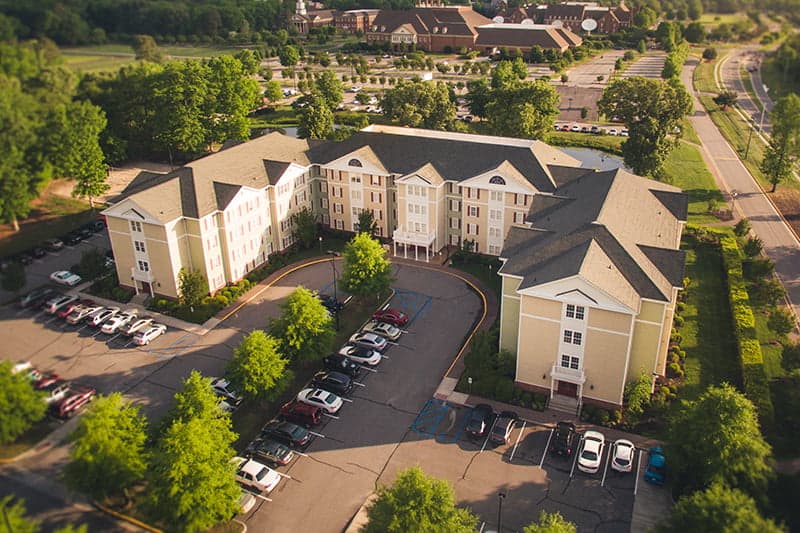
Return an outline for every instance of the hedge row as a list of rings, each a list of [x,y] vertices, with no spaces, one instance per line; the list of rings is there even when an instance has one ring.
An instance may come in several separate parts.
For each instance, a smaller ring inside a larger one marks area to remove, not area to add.
[[[735,238],[727,236],[720,239],[721,250],[724,268],[726,272],[729,295],[729,299],[742,372],[744,393],[757,407],[762,422],[768,422],[773,419],[774,413],[767,376],[764,367],[764,362],[760,344],[756,336],[755,321],[744,279],[742,269],[742,257]]]

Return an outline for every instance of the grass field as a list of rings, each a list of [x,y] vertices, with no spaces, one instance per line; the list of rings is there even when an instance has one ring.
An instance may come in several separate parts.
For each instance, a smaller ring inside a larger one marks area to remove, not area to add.
[[[135,61],[133,50],[130,45],[118,44],[106,44],[80,47],[66,48],[62,49],[63,56],[66,66],[75,71],[87,73],[91,72],[114,71]],[[175,59],[198,58],[204,58],[236,53],[240,48],[229,46],[210,46],[166,45],[159,47],[163,53]]]
[[[705,13],[700,17],[699,22],[709,30],[718,26],[721,24],[733,24],[747,19],[746,15],[739,13],[725,14]]]
[[[544,140],[547,143],[556,146],[565,146],[582,147],[600,150],[614,154],[621,155],[621,145],[625,138],[623,137],[608,135],[596,135],[588,133],[565,132],[559,131],[552,131],[547,134]]]
[[[684,190],[689,196],[689,222],[699,224],[717,222],[718,220],[708,213],[708,201],[713,199],[719,201],[723,201],[724,197],[717,187],[698,150],[695,146],[682,143],[670,154],[665,163],[665,170],[670,179],[670,183]]]
[[[717,63],[725,54],[721,54],[717,60],[713,61],[709,61],[701,60],[694,71],[693,78],[694,86],[697,91],[701,93],[710,93],[717,94],[719,90],[714,77],[714,69]]]
[[[682,121],[681,128],[683,134],[681,138],[693,144],[700,145],[701,141],[697,135],[689,119],[685,117]]]

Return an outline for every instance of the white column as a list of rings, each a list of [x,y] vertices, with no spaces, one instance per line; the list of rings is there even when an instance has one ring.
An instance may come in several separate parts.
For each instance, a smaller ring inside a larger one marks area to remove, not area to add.
[[[419,246],[416,244],[414,245],[415,251],[415,261],[418,261],[418,250]]]
[[[397,256],[397,244],[396,240],[393,240],[393,244],[394,256]]]

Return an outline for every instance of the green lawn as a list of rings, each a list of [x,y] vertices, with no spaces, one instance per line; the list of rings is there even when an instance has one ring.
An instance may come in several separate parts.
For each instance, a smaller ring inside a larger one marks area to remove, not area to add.
[[[698,149],[694,146],[681,142],[672,152],[665,163],[665,170],[670,179],[670,183],[684,190],[689,196],[689,222],[698,224],[716,222],[718,220],[708,213],[708,201],[712,199],[722,201],[724,197],[717,187],[711,174],[705,164]]]
[[[621,154],[621,144],[625,139],[624,137],[608,135],[598,135],[587,133],[583,133],[556,131],[550,131],[543,140],[547,143],[556,146],[563,146],[582,147],[601,150],[607,152],[618,155]]]
[[[760,112],[763,108],[763,106],[760,99],[757,96],[753,88],[752,80],[750,74],[743,66],[740,70],[740,76],[747,93],[751,100]]]
[[[98,216],[98,211],[92,210],[87,202],[46,193],[34,203],[34,208],[26,219],[20,221],[21,230],[14,234],[9,224],[0,225],[0,255],[5,256],[14,254],[39,244],[46,239],[63,235]]]
[[[699,22],[708,30],[712,29],[722,24],[734,24],[748,18],[745,14],[737,13],[727,14],[705,13],[700,17]]]
[[[501,278],[497,275],[497,271],[501,265],[499,259],[494,259],[488,265],[480,262],[460,263],[453,263],[452,267],[456,269],[470,274],[482,282],[483,285],[494,291],[495,295],[499,296],[501,289]]]
[[[683,139],[694,144],[699,145],[701,144],[701,140],[700,140],[691,123],[687,116],[682,121],[681,125],[682,133],[683,133],[682,138]]]
[[[717,94],[719,90],[714,77],[714,70],[717,63],[725,55],[721,53],[717,60],[711,61],[706,61],[701,59],[694,71],[693,78],[694,88],[701,93],[710,93]]]
[[[62,56],[67,67],[75,71],[88,73],[93,72],[114,71],[135,61],[133,50],[131,46],[123,44],[107,44],[78,47],[64,48]],[[227,54],[235,54],[240,48],[229,46],[200,46],[178,45],[166,45],[159,47],[164,54],[176,59],[197,58],[204,58]]]

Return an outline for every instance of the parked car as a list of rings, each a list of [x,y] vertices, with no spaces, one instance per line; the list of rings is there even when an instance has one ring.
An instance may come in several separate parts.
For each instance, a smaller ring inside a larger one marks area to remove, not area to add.
[[[332,296],[328,294],[321,293],[317,294],[317,298],[321,301],[322,305],[332,312],[340,311],[344,308],[344,303],[338,300]]]
[[[234,457],[232,461],[236,464],[237,468],[236,477],[237,481],[260,492],[271,492],[278,484],[281,478],[277,472],[262,464],[252,459],[247,459],[239,457]]]
[[[372,316],[373,319],[391,324],[397,327],[403,327],[408,324],[409,318],[407,314],[399,310],[391,308],[376,311]]]
[[[31,307],[35,307],[50,298],[56,293],[54,289],[49,287],[41,287],[31,291],[25,295],[21,297],[18,303],[20,307],[24,308]]]
[[[375,350],[351,344],[347,344],[340,349],[339,354],[347,357],[361,364],[365,364],[370,366],[374,366],[380,363],[382,359],[381,355]]]
[[[84,225],[74,232],[81,240],[87,240],[93,237],[94,231],[88,226]]]
[[[63,271],[57,271],[50,274],[49,278],[57,283],[70,286],[74,286],[78,284],[82,281],[81,277],[69,271],[61,270]]]
[[[402,332],[399,328],[387,323],[374,320],[371,320],[362,327],[362,332],[373,333],[388,340],[395,341],[399,338]]]
[[[58,238],[52,238],[44,241],[43,245],[46,250],[50,252],[57,252],[63,249],[64,244],[62,240]]]
[[[106,227],[106,223],[102,218],[98,218],[82,226],[86,228],[95,233],[102,232]]]
[[[59,375],[52,373],[47,373],[39,376],[33,383],[34,389],[40,390],[45,388],[57,382],[62,381]]]
[[[320,388],[306,388],[299,392],[296,399],[301,402],[319,407],[329,414],[335,414],[340,410],[343,404],[342,398],[335,394]]]
[[[80,237],[77,233],[71,232],[59,238],[65,245],[70,246],[74,246],[80,243],[82,239]]]
[[[241,402],[237,402],[232,399],[217,396],[218,402],[218,407],[223,411],[228,413],[232,413],[236,411],[241,404]]]
[[[581,130],[581,126],[577,124],[573,124],[570,128],[570,131],[573,132],[580,132]]]
[[[624,473],[631,472],[633,467],[635,449],[635,445],[630,441],[626,439],[619,439],[614,442],[611,455],[612,459],[611,466],[613,470]]]
[[[370,349],[379,352],[384,352],[388,345],[387,340],[383,337],[373,333],[363,333],[359,332],[350,337],[349,342],[355,345]]]
[[[608,134],[614,136],[618,136],[618,130],[615,128],[609,128],[607,131]]]
[[[338,353],[334,353],[323,358],[323,364],[326,369],[345,374],[353,378],[355,378],[359,376],[361,372],[361,365],[356,361],[344,355]]]
[[[242,514],[246,514],[250,512],[253,508],[257,502],[257,498],[253,494],[246,490],[242,489],[241,494],[239,500],[239,512]]]
[[[34,257],[36,259],[40,259],[46,256],[47,252],[43,247],[36,246],[31,249],[28,253]]]
[[[153,340],[166,332],[167,326],[160,324],[153,324],[145,329],[141,330],[134,334],[133,341],[136,345],[142,346],[149,344]]]
[[[590,129],[590,133],[595,134],[600,134],[603,132],[601,128],[600,128],[596,125],[592,125]]]
[[[96,305],[93,301],[86,299],[71,302],[60,309],[55,314],[60,318],[65,319],[73,312],[82,308]]]
[[[132,336],[143,329],[150,327],[153,323],[153,318],[149,317],[140,317],[127,326],[122,329],[122,333],[127,336]]]
[[[60,295],[55,296],[45,302],[42,307],[46,313],[50,314],[54,314],[65,306],[69,304],[78,300],[77,296],[67,295],[60,294]]]
[[[96,327],[100,327],[103,323],[117,315],[120,311],[120,308],[115,306],[105,308],[98,312],[92,315],[87,321],[90,326]]]
[[[33,255],[28,252],[21,252],[14,257],[15,261],[25,266],[32,264],[34,259]]]
[[[75,415],[87,404],[92,401],[96,393],[95,389],[89,388],[78,388],[71,390],[61,401],[51,404],[51,408],[54,415],[59,418],[70,418]]]
[[[66,322],[73,325],[77,324],[86,319],[93,316],[95,314],[100,312],[104,309],[102,306],[94,305],[90,305],[75,309],[66,317]]]
[[[268,423],[262,430],[261,437],[268,437],[288,445],[294,449],[303,449],[307,447],[313,439],[313,435],[305,428],[291,422],[274,420]]]
[[[325,390],[341,396],[347,396],[352,390],[354,385],[350,377],[342,373],[330,371],[330,372],[323,371],[315,374],[311,381],[311,386]]]
[[[37,388],[45,393],[43,398],[46,404],[51,404],[65,400],[63,399],[70,393],[70,384],[62,380],[58,380],[48,384],[48,385]]]
[[[242,401],[242,396],[232,389],[228,380],[221,378],[212,378],[211,385],[212,388],[217,395],[227,399],[231,399],[238,404]]]
[[[555,431],[550,444],[550,451],[559,455],[570,457],[576,448],[578,437],[575,425],[571,422],[561,421],[556,424]]]
[[[507,444],[514,428],[519,417],[517,413],[513,411],[502,411],[493,426],[489,437],[492,442],[499,444]]]
[[[491,406],[487,404],[479,404],[474,407],[470,413],[465,430],[470,437],[476,438],[480,438],[484,437],[494,421],[496,416]]]
[[[260,461],[278,466],[283,466],[289,464],[294,457],[294,452],[285,445],[271,439],[257,438],[249,444],[245,451],[246,456],[254,458]]]
[[[280,417],[284,420],[292,423],[309,427],[318,425],[322,419],[322,409],[316,406],[294,400],[284,404],[280,410]]]
[[[564,124],[563,126],[562,124],[561,131],[567,132],[568,130],[569,132],[570,126],[568,124]]]
[[[625,136],[625,137],[629,136],[629,133],[628,129],[624,128],[620,130],[620,136]]]
[[[585,432],[582,442],[577,462],[578,469],[583,472],[591,474],[598,472],[602,461],[602,456],[605,444],[605,439],[603,434],[596,431],[590,431]]]
[[[101,331],[106,334],[114,334],[137,318],[138,314],[138,311],[134,309],[130,309],[111,317],[102,326]]]
[[[658,485],[663,485],[666,479],[666,459],[663,450],[659,447],[653,447],[649,449],[648,458],[648,463],[645,472],[645,481]]]

